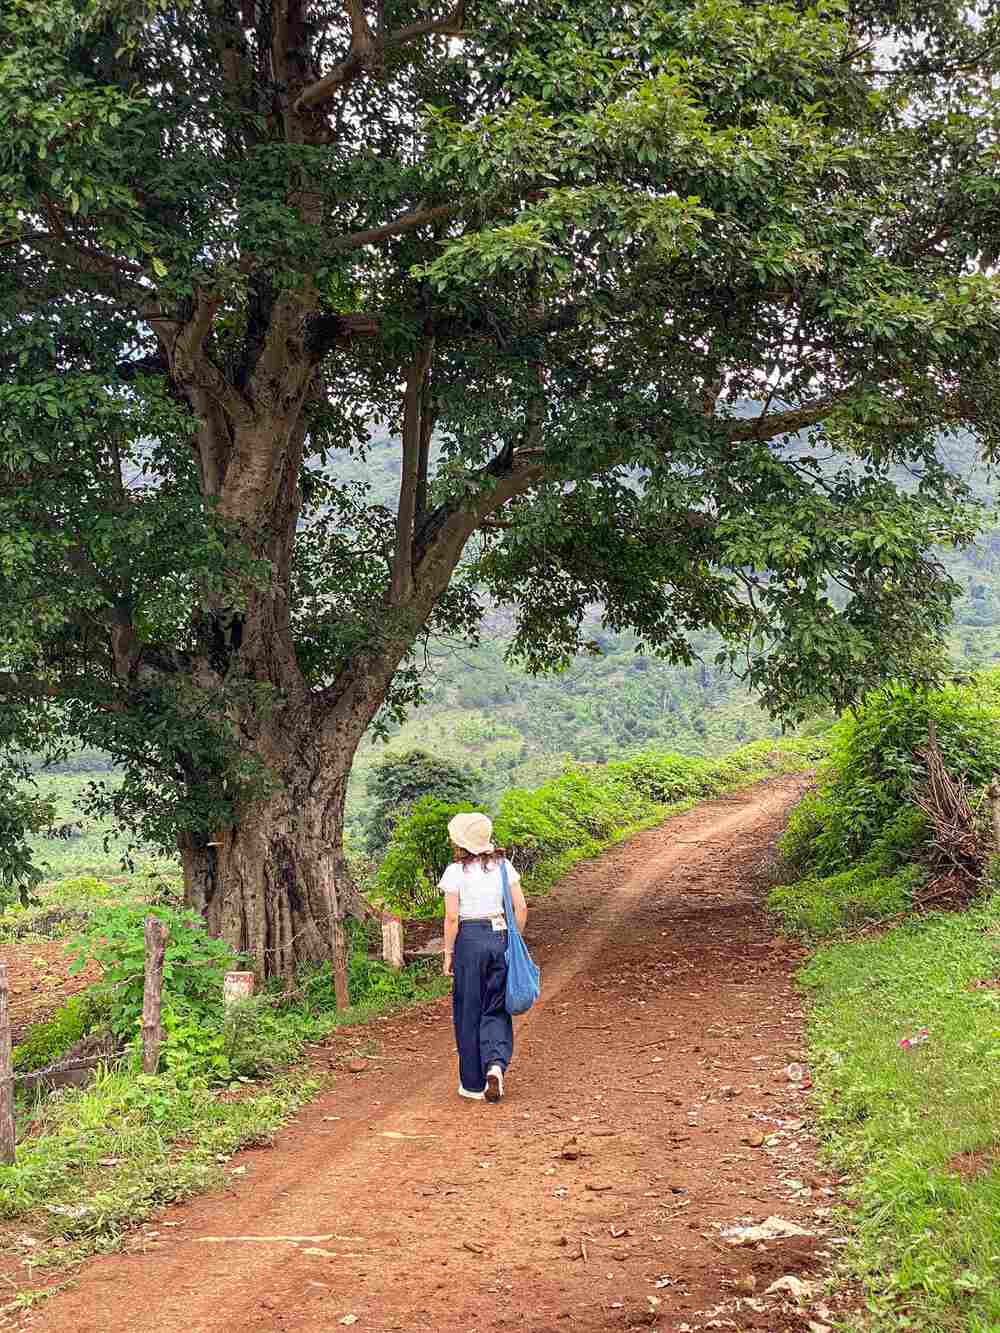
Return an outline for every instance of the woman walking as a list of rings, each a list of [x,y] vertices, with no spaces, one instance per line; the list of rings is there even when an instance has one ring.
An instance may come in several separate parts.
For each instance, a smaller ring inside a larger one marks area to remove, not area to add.
[[[454,976],[453,1015],[460,1074],[459,1095],[474,1100],[500,1101],[504,1091],[504,1076],[513,1052],[513,1022],[505,1007],[507,927],[503,902],[502,866],[506,869],[517,925],[523,931],[528,912],[518,873],[493,841],[490,817],[478,812],[456,815],[447,826],[455,859],[446,869],[439,885],[445,897],[445,943],[444,974]]]

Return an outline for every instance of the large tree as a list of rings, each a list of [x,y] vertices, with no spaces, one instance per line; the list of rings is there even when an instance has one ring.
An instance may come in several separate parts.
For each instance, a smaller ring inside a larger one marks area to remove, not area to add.
[[[928,550],[969,535],[960,489],[935,463],[935,432],[964,425],[995,441],[997,287],[973,272],[992,205],[987,113],[975,107],[992,33],[957,4],[848,5],[679,0],[652,3],[389,0],[7,0],[0,23],[0,662],[5,752],[99,744],[123,766],[124,785],[107,795],[121,821],[180,850],[188,900],[218,933],[278,975],[327,953],[348,893],[341,838],[345,786],[357,745],[380,715],[414,698],[414,645],[440,627],[474,633],[480,596],[516,604],[521,652],[547,666],[577,649],[591,608],[666,656],[687,661],[690,630],[711,627],[775,710],[821,699],[840,705],[884,675],[928,673],[953,589]],[[386,423],[399,429],[399,498],[392,513],[337,479],[337,458]],[[976,227],[927,223],[939,195],[956,211],[979,188]],[[941,80],[959,80],[969,96],[944,107]]]

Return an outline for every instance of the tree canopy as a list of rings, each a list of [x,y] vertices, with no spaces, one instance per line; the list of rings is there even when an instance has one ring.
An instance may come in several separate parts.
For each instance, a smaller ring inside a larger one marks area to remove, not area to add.
[[[339,845],[344,783],[358,741],[384,708],[404,708],[419,687],[413,650],[427,633],[473,633],[484,596],[516,606],[519,653],[539,668],[561,663],[580,644],[589,607],[666,657],[688,661],[691,629],[714,628],[770,708],[790,715],[819,700],[840,706],[886,675],[930,676],[954,588],[928,550],[973,532],[961,484],[937,462],[937,433],[963,427],[997,449],[997,283],[981,269],[996,247],[997,149],[990,85],[998,20],[961,4],[742,3],[738,0],[665,0],[659,3],[361,0],[11,1],[0,18],[0,227],[0,659],[4,746],[58,751],[72,738],[105,748],[125,767],[116,812],[148,837],[181,844],[190,899],[226,937],[284,969],[323,943],[319,921],[337,875],[320,849]],[[398,425],[400,488],[394,512],[337,478],[337,459],[385,423]],[[889,473],[902,462],[914,475],[904,488]]]

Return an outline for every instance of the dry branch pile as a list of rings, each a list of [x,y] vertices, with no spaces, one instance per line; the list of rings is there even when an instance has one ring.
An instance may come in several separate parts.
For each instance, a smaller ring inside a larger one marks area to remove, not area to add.
[[[913,801],[927,818],[930,835],[926,854],[928,862],[937,874],[921,896],[922,901],[954,896],[967,899],[979,884],[988,859],[997,849],[994,845],[995,833],[983,823],[980,810],[974,806],[970,791],[962,777],[955,778],[948,770],[937,741],[935,726],[930,722],[927,746],[915,752],[927,768],[927,781],[914,791]]]

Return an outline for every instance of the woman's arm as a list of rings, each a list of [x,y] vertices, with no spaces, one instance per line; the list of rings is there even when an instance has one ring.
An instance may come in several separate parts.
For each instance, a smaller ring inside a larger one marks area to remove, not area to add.
[[[444,895],[445,905],[444,938],[444,952],[443,975],[453,975],[453,956],[454,946],[459,927],[459,893],[446,892]]]

